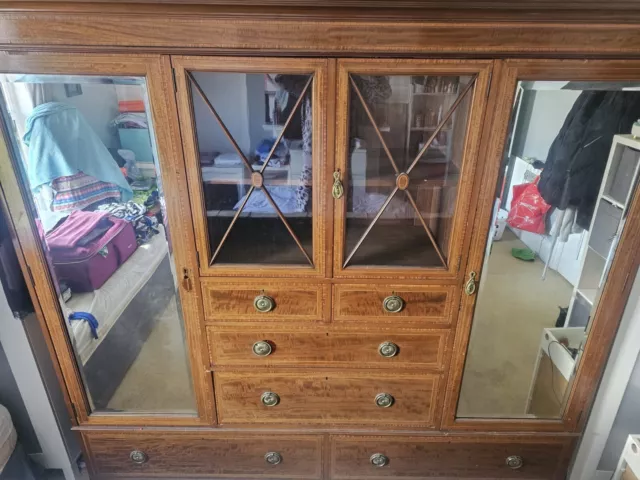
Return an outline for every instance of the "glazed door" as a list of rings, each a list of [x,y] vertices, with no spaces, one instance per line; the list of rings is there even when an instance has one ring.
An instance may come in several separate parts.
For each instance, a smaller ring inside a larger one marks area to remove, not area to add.
[[[640,141],[630,133],[640,115],[640,63],[631,61],[586,61],[512,60],[497,63],[490,98],[491,111],[484,132],[487,161],[477,177],[481,200],[473,226],[474,233],[465,276],[478,279],[478,289],[470,288],[462,298],[444,418],[446,428],[470,429],[485,428],[490,423],[492,429],[577,431],[582,428],[624,309],[640,261],[638,177],[640,170]]]
[[[336,227],[335,231],[334,276],[346,277],[363,275],[394,278],[455,277],[464,254],[465,239],[469,232],[465,227],[469,213],[474,209],[470,202],[472,181],[475,173],[480,135],[492,62],[485,61],[388,60],[338,60],[338,98],[337,102],[336,167],[332,177]]]
[[[248,275],[325,276],[326,252],[325,171],[325,142],[327,71],[330,60],[258,58],[172,57],[177,86],[182,130],[196,230],[200,270],[203,275]]]
[[[171,92],[171,71],[167,57],[147,56],[75,55],[0,55],[0,103],[4,141],[0,154],[0,171],[6,204],[24,256],[24,274],[33,281],[32,296],[36,298],[61,370],[78,424],[92,425],[158,424],[185,425],[213,424],[212,388],[199,331],[202,314],[198,296],[199,284],[192,225],[175,111],[175,103]]]

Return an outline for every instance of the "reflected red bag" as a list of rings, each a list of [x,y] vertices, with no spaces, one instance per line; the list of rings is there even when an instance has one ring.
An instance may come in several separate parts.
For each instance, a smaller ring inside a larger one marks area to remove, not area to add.
[[[512,227],[538,234],[545,234],[545,215],[551,207],[543,199],[537,187],[539,176],[531,183],[517,185],[513,186],[513,196],[509,213],[508,212],[507,223]]]

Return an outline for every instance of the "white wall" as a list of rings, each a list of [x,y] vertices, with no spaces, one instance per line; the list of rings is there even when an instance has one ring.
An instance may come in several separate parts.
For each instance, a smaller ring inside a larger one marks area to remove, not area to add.
[[[530,157],[545,161],[550,146],[557,135],[567,115],[581,91],[575,90],[527,90],[524,94],[514,145],[513,153],[523,158]]]
[[[249,126],[249,110],[248,106],[246,74],[238,73],[228,73],[194,72],[193,75],[240,148],[246,154],[250,153],[251,145]],[[233,148],[214,117],[196,91],[194,89],[193,96],[194,113],[199,147],[201,152],[234,152]]]

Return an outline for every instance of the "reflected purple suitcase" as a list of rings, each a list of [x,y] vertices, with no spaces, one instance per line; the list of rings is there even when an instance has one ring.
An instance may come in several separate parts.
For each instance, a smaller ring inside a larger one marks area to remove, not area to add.
[[[51,248],[50,252],[58,279],[67,283],[73,292],[90,292],[101,287],[122,264],[134,253],[137,248],[136,236],[133,226],[127,221],[113,217],[108,218],[114,223],[104,234],[85,246],[74,246],[67,248]]]

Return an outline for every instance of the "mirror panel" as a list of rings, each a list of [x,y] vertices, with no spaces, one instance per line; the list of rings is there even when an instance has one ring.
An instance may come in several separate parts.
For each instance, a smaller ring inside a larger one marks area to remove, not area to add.
[[[589,332],[591,317],[598,303],[624,225],[629,204],[635,193],[640,162],[640,142],[631,135],[632,127],[640,115],[640,82],[519,82],[515,97],[509,133],[497,185],[495,203],[476,300],[471,334],[457,410],[458,418],[488,417],[558,419],[562,416]]]
[[[121,77],[41,75],[0,75],[2,112],[25,197],[26,208],[31,215],[60,305],[60,310],[84,385],[92,413],[169,414],[195,416],[197,412],[186,347],[181,305],[163,189],[145,79],[140,77]]]

